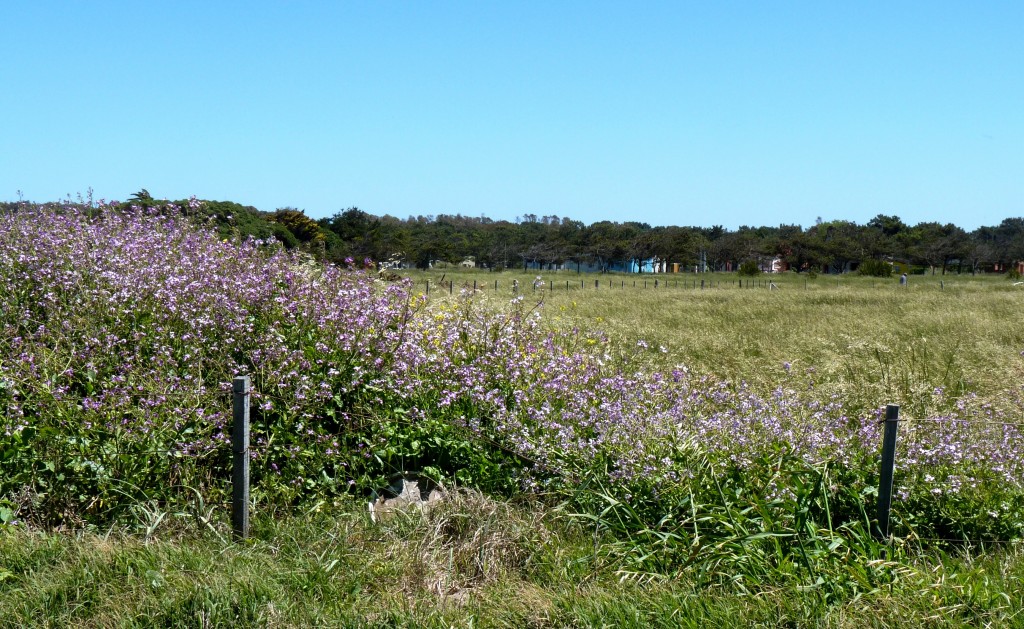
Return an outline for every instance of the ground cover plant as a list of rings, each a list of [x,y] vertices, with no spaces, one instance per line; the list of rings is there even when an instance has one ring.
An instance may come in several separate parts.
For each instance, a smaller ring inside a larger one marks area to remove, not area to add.
[[[253,378],[253,492],[257,510],[345,509],[397,472],[416,471],[449,486],[476,487],[496,497],[534,496],[536,509],[559,515],[567,535],[591,534],[587,570],[653,588],[684,581],[691,587],[761,594],[782,583],[808,591],[816,611],[859,600],[899,581],[918,552],[950,552],[935,539],[1001,544],[1019,538],[1024,525],[1020,434],[1021,335],[1009,322],[1020,296],[1001,284],[985,283],[879,294],[867,278],[846,287],[820,284],[758,290],[650,291],[641,300],[616,298],[613,291],[552,291],[551,277],[521,278],[517,295],[474,292],[466,274],[457,285],[428,297],[417,281],[382,282],[360,262],[325,267],[273,243],[227,239],[170,211],[24,207],[0,219],[0,280],[8,289],[0,325],[0,411],[4,420],[0,464],[0,520],[21,526],[103,529],[112,525],[154,530],[166,513],[184,513],[215,535],[230,475],[227,441],[230,378],[244,372]],[[872,535],[880,414],[885,402],[901,402],[911,418],[901,442],[895,544],[885,545]],[[27,573],[7,570],[0,586],[15,592]],[[872,329],[893,315],[900,327]],[[566,544],[580,561],[585,543]],[[915,320],[929,308],[939,315]]]

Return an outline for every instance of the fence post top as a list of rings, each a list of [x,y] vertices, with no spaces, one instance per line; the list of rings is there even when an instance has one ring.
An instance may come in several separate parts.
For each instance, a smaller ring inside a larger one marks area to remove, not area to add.
[[[243,393],[248,392],[250,384],[250,378],[247,374],[242,376],[236,376],[233,380],[233,392],[238,393]]]
[[[900,405],[888,404],[886,407],[886,412],[885,421],[899,421],[899,413]]]

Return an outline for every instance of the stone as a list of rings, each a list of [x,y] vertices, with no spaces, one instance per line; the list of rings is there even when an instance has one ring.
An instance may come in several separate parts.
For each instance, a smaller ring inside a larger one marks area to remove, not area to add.
[[[443,494],[439,488],[425,489],[432,483],[426,479],[422,479],[416,474],[407,473],[397,477],[384,492],[394,497],[388,498],[378,495],[368,503],[371,520],[377,522],[399,510],[417,509],[424,512],[439,502],[443,501]],[[421,479],[425,485],[421,488]],[[426,498],[422,495],[427,491]]]

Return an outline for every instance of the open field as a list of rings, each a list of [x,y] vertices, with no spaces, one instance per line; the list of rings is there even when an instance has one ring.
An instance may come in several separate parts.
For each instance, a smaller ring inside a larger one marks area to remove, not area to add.
[[[0,458],[0,609],[0,626],[147,626],[151,625],[706,626],[736,625],[911,626],[1013,625],[1021,619],[1024,521],[1024,440],[1021,436],[1024,333],[1017,322],[1024,292],[1002,278],[912,277],[909,288],[871,278],[777,276],[777,289],[736,287],[736,276],[705,276],[707,288],[653,285],[654,276],[583,276],[583,288],[574,274],[546,276],[535,291],[533,275],[454,273],[453,291],[436,290],[442,274],[412,274],[412,285],[380,282],[357,270],[324,269],[272,247],[227,242],[165,217],[110,214],[99,219],[42,213],[6,218],[0,236],[0,279],[9,287],[0,324],[0,398],[4,422]],[[229,381],[242,371],[253,377],[254,538],[238,545],[227,541]],[[364,497],[397,471],[418,471],[451,489],[440,509],[370,523]],[[881,409],[890,402],[902,408],[892,541],[874,535]],[[522,299],[511,300],[511,279],[518,278]],[[462,295],[474,280],[491,288]]]
[[[1003,276],[911,276],[909,286],[901,289],[898,277],[820,276],[812,280],[792,273],[741,279],[734,274],[678,275],[579,275],[567,272],[540,274],[546,285],[539,292],[531,288],[537,274],[453,272],[407,272],[418,290],[454,278],[456,291],[477,282],[483,296],[508,299],[515,278],[528,302],[544,301],[544,314],[549,325],[569,324],[589,329],[602,329],[626,343],[648,342],[652,361],[659,366],[685,365],[693,371],[772,388],[800,374],[826,394],[839,393],[848,409],[869,408],[891,403],[902,405],[905,411],[919,416],[935,410],[934,390],[941,387],[948,403],[972,393],[992,404],[1004,405],[1024,422],[1024,410],[1018,398],[1024,378],[1024,328],[1018,321],[1024,308],[1024,286],[1015,286]],[[434,289],[435,300],[447,291]],[[669,350],[659,358],[659,346]],[[764,288],[771,281],[778,290]],[[499,292],[493,289],[497,277]]]

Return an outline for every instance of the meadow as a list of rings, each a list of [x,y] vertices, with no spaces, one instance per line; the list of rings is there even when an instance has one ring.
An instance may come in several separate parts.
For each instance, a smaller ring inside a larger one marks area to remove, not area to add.
[[[780,274],[741,288],[730,275],[639,277],[436,270],[388,283],[354,261],[348,269],[326,268],[271,243],[226,241],[174,215],[31,209],[0,218],[0,280],[8,288],[0,326],[0,408],[5,418],[0,463],[0,623],[47,625],[420,625],[547,626],[765,624],[848,626],[951,626],[1020,623],[1024,478],[1021,435],[1024,332],[1016,322],[1024,291],[1000,277],[914,276],[904,289],[893,279]],[[242,544],[228,541],[230,379],[240,372],[253,377],[253,537]],[[402,471],[415,471],[450,489],[441,508],[370,523],[365,497]],[[873,516],[884,405],[901,405],[892,539],[879,538]]]

